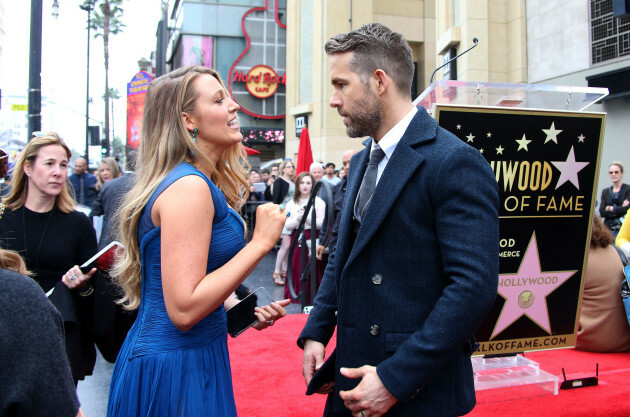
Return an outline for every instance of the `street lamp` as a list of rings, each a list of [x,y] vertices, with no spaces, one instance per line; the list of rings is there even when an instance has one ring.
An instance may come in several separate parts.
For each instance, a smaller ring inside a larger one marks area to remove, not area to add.
[[[86,0],[83,5],[78,6],[83,10],[88,12],[87,29],[87,35],[86,78],[86,109],[85,113],[86,117],[85,121],[86,125],[85,130],[85,154],[86,164],[89,168],[89,148],[90,144],[89,131],[89,104],[90,100],[89,93],[89,83],[90,61],[90,40],[91,18],[91,13],[94,7],[95,0]]]
[[[43,0],[31,0],[30,44],[29,47],[29,77],[28,100],[28,141],[32,137],[32,133],[41,130],[41,69],[42,47],[42,26]],[[52,14],[54,18],[58,17],[59,7],[58,1],[54,0]]]

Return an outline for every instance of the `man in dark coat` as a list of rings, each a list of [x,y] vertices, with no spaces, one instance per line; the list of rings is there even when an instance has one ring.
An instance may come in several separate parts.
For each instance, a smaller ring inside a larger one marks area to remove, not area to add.
[[[368,24],[349,33],[334,36],[326,43],[333,93],[330,103],[341,114],[349,137],[371,136],[364,143],[366,147],[352,158],[336,248],[330,259],[307,323],[298,340],[304,351],[303,370],[307,384],[324,362],[325,346],[337,329],[336,350],[315,380],[326,370],[332,369],[331,377],[314,389],[321,393],[330,392],[324,415],[365,417],[382,416],[456,416],[468,413],[476,404],[470,355],[474,352],[474,333],[496,298],[499,266],[498,189],[491,168],[480,153],[437,125],[424,109],[415,107],[409,94],[414,72],[412,51],[402,36],[379,24]]]

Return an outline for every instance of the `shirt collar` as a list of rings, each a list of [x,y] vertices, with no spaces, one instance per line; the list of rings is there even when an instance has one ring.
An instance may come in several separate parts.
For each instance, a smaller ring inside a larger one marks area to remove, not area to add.
[[[410,111],[389,131],[385,135],[377,144],[372,138],[371,152],[378,146],[383,150],[388,160],[394,151],[397,145],[401,139],[418,110],[415,104]]]

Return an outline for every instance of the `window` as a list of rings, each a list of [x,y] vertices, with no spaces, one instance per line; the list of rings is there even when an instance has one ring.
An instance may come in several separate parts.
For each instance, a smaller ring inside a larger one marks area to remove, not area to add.
[[[617,18],[613,17],[613,0],[591,0],[591,63],[595,64],[619,58],[625,56],[630,56],[630,18]]]

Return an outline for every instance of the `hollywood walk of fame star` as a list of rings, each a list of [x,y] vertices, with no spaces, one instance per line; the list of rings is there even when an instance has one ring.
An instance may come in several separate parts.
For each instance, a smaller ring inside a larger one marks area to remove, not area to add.
[[[502,154],[502,153],[504,149],[501,145],[497,148],[496,149],[497,154]]]
[[[555,126],[555,122],[552,122],[550,129],[542,129],[545,134],[547,135],[544,143],[551,141],[556,142],[554,143],[558,144],[557,137],[558,134],[562,132],[562,130],[556,130]]]
[[[476,137],[471,134],[473,133],[471,133],[467,136],[465,137],[468,139],[467,142],[473,142],[473,139]]]
[[[524,149],[527,153],[528,151],[528,144],[533,141],[531,140],[527,140],[525,134],[524,134],[521,140],[515,140],[519,145],[517,151],[519,151],[522,149]]]
[[[492,333],[491,339],[504,330],[521,317],[525,315],[550,334],[551,330],[546,297],[578,271],[541,271],[540,258],[537,247],[536,236],[534,231],[517,273],[513,274],[499,274],[499,282],[498,293],[506,300]]]
[[[574,149],[572,145],[566,160],[567,161],[550,161],[560,172],[561,174],[556,185],[556,189],[557,189],[566,182],[569,181],[579,190],[580,189],[578,177],[578,173],[590,163],[588,162],[576,162],[574,153]]]

